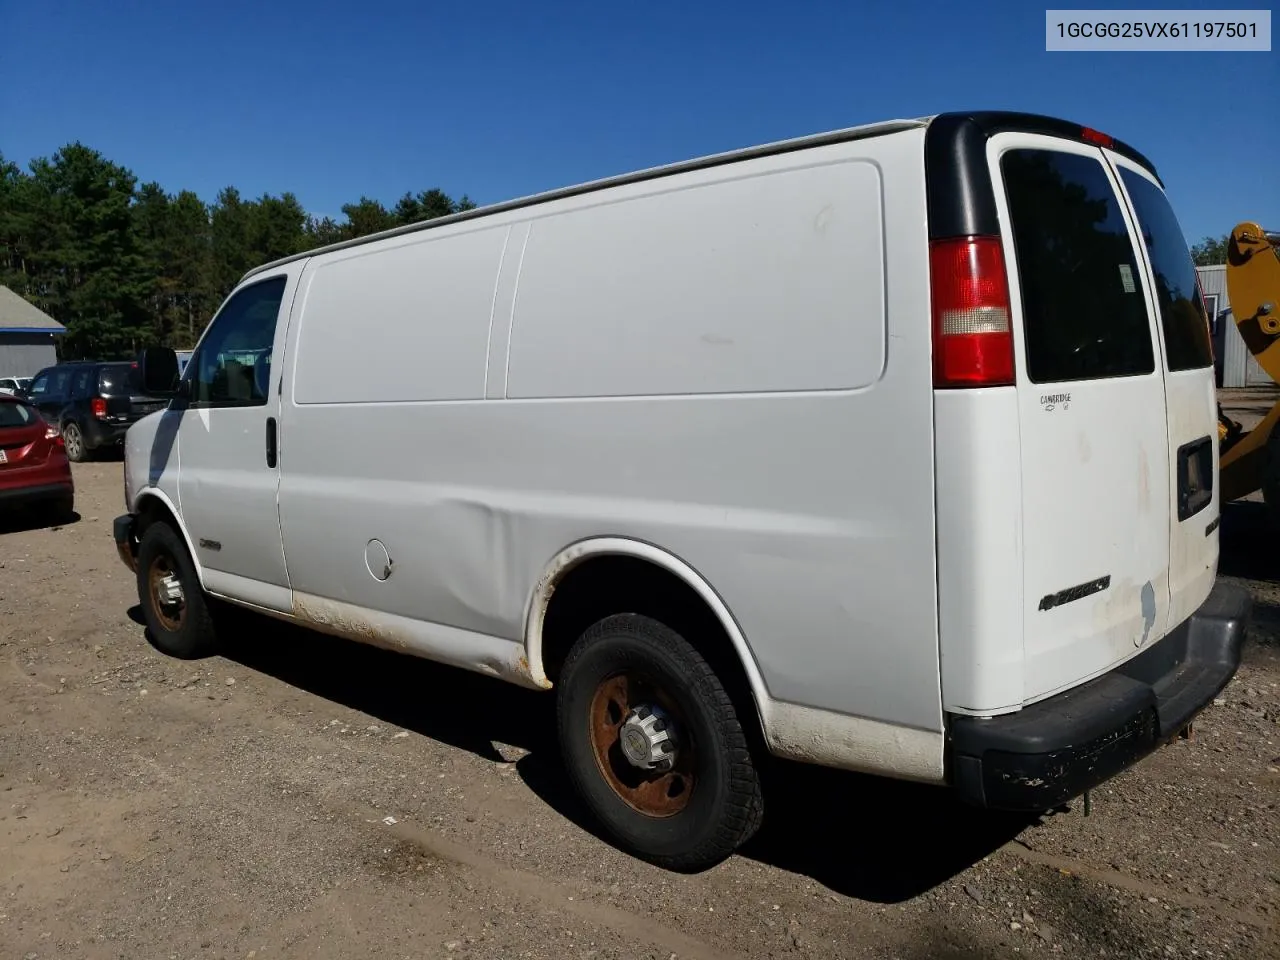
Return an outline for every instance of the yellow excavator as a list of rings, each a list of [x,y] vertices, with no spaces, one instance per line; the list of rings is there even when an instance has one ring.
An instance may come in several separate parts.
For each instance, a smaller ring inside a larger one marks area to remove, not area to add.
[[[1233,317],[1247,347],[1267,374],[1280,384],[1280,234],[1270,233],[1254,222],[1242,222],[1233,229],[1228,242],[1226,273],[1227,293]],[[1221,502],[1225,503],[1261,490],[1273,528],[1280,529],[1280,431],[1274,428],[1280,418],[1280,403],[1276,403],[1256,427],[1246,432],[1240,424],[1226,417],[1219,405],[1220,474]]]

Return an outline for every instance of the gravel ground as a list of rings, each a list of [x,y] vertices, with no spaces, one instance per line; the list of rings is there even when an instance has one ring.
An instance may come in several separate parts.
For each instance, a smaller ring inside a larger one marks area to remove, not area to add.
[[[1176,741],[1095,793],[1089,816],[1080,804],[1038,822],[987,815],[955,805],[940,791],[780,764],[770,772],[768,827],[740,856],[697,876],[671,875],[629,858],[599,839],[565,786],[554,747],[551,699],[479,677],[253,619],[223,657],[188,663],[161,656],[144,641],[132,578],[114,556],[109,527],[122,502],[119,463],[77,465],[80,520],[62,528],[0,530],[0,958],[514,958],[871,957],[907,960],[1023,957],[1280,957],[1280,555],[1261,531],[1258,503],[1233,504],[1224,514],[1222,574],[1248,584],[1258,601],[1257,619],[1239,675],[1195,725],[1193,738]]]

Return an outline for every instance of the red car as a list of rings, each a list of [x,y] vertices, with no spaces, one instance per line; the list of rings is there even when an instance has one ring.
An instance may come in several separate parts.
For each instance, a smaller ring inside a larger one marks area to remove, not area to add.
[[[56,427],[47,423],[27,400],[12,395],[0,395],[0,509],[33,507],[44,511],[50,519],[61,520],[71,518],[74,506],[74,483],[62,439]]]

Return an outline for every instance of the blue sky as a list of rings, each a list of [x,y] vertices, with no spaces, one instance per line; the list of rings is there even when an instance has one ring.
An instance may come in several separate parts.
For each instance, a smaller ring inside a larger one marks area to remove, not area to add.
[[[140,0],[44,0],[11,9],[0,100],[0,152],[22,165],[77,138],[169,190],[192,188],[208,201],[229,183],[249,196],[293,191],[311,212],[337,215],[342,204],[365,194],[391,204],[404,192],[436,187],[486,203],[669,161],[862,122],[955,109],[1010,108],[1053,114],[1104,130],[1135,145],[1157,163],[1191,243],[1249,218],[1280,225],[1280,53],[1045,53],[1043,3],[790,2],[683,3],[475,2]]]

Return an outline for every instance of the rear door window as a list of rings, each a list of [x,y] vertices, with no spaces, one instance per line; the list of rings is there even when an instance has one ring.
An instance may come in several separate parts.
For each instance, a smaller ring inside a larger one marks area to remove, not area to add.
[[[1027,371],[1033,383],[1048,383],[1152,374],[1155,366],[1149,319],[1139,283],[1139,267],[1118,199],[1100,159],[1051,150],[1019,149],[1005,153],[1000,163],[1008,201],[1023,308]]]
[[[1207,318],[1198,291],[1195,268],[1185,239],[1169,201],[1162,190],[1142,175],[1122,166],[1120,176],[1131,199],[1153,271],[1168,366],[1171,371],[1205,368],[1214,365]]]
[[[136,368],[131,364],[112,364],[101,367],[99,378],[99,389],[102,395],[127,395],[138,391],[139,383]]]
[[[35,421],[36,415],[32,409],[23,403],[0,402],[0,428],[6,428],[23,427]]]

